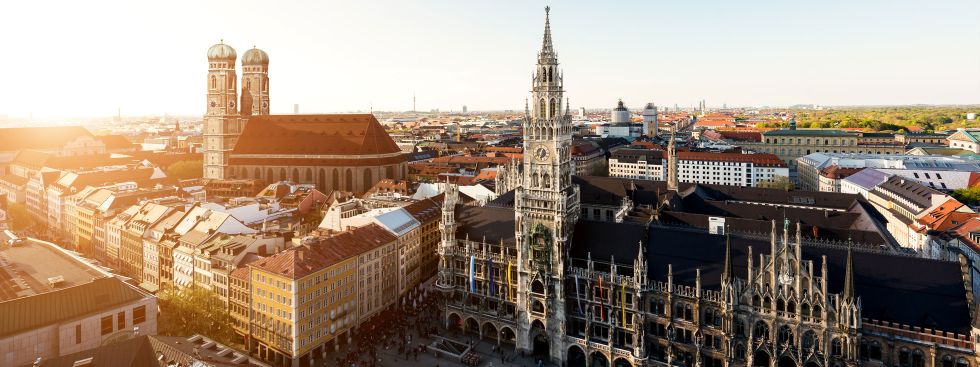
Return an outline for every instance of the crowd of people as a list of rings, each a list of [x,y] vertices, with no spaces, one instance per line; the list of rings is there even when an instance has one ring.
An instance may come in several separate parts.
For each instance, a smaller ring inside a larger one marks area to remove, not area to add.
[[[341,355],[335,358],[337,366],[348,367],[381,367],[382,357],[378,355],[381,350],[396,352],[393,360],[388,361],[383,365],[388,366],[395,365],[398,360],[418,360],[419,355],[428,352],[427,346],[421,343],[421,336],[437,333],[441,311],[435,306],[438,301],[438,294],[430,292],[422,295],[410,303],[406,301],[400,305],[382,312],[360,326],[354,335],[354,343]]]

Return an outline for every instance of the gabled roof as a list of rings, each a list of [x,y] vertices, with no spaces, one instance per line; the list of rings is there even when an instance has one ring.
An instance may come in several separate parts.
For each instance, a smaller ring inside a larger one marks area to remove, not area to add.
[[[96,137],[104,143],[107,150],[114,150],[129,149],[134,147],[134,144],[127,139],[121,135],[102,135]]]
[[[6,128],[0,129],[0,152],[15,151],[26,149],[60,149],[70,142],[81,137],[88,137],[92,138],[93,136],[88,130],[81,126],[61,126],[59,127],[28,127]]]
[[[315,243],[298,246],[259,260],[249,264],[249,266],[292,279],[300,279],[328,267],[394,241],[398,238],[383,228],[374,223],[360,227],[328,237],[315,239]]]
[[[401,153],[399,148],[372,114],[323,114],[319,115],[259,115],[250,117],[249,121],[235,146],[233,155],[250,154],[327,155],[369,155]]]
[[[146,296],[117,277],[105,277],[96,279],[90,282],[68,288],[4,302],[0,302],[0,321],[0,337],[26,331],[95,313],[123,304],[138,301]]]
[[[872,168],[866,168],[843,179],[843,180],[858,186],[866,190],[870,190],[887,180],[891,175]]]

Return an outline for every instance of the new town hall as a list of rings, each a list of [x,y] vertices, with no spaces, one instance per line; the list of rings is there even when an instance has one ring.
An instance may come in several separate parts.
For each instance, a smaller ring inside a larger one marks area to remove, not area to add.
[[[571,123],[546,12],[544,38],[534,74],[531,99],[523,124],[525,154],[519,172],[522,184],[484,207],[459,204],[456,189],[447,190],[441,221],[440,266],[436,285],[446,294],[445,324],[567,366],[705,366],[827,367],[834,366],[968,367],[977,365],[972,295],[959,263],[928,260],[881,250],[881,234],[862,199],[850,195],[677,183],[675,148],[669,146],[668,183],[597,177],[573,177],[570,160]]]

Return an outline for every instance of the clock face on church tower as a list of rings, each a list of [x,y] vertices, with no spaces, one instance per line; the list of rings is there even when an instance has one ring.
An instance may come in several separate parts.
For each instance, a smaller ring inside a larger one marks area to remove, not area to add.
[[[549,153],[547,148],[543,146],[539,146],[535,149],[534,154],[534,158],[540,162],[542,162],[547,161],[549,157]]]

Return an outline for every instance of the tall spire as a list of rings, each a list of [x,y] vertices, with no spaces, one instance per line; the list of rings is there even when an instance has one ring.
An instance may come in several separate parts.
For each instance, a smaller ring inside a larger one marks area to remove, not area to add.
[[[843,296],[845,301],[850,302],[854,300],[854,278],[852,256],[852,248],[850,242],[848,246],[845,273],[844,295]]]
[[[725,231],[726,239],[725,256],[722,277],[722,281],[723,285],[727,285],[731,282],[733,273],[732,270],[731,254],[730,231],[730,227],[727,225]]]
[[[668,161],[667,184],[667,190],[676,192],[679,190],[678,161],[675,139],[675,128],[672,128],[667,148]]]
[[[551,34],[550,23],[550,6],[545,6],[546,15],[545,28],[544,32],[542,48],[541,53],[542,58],[546,55],[554,56],[552,55],[554,54]]]

